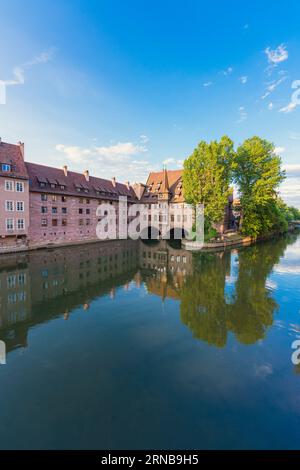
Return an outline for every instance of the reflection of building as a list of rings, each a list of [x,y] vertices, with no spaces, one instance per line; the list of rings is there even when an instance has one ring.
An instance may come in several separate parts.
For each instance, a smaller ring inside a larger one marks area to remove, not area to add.
[[[56,248],[31,252],[27,254],[6,255],[0,259],[0,300],[1,304],[0,315],[0,339],[6,342],[8,351],[19,346],[26,346],[28,329],[32,325],[43,322],[58,315],[63,315],[66,320],[74,308],[81,306],[87,311],[92,299],[102,295],[108,295],[113,298],[115,287],[122,285],[127,286],[138,269],[138,259],[137,242],[130,240],[124,240],[84,245],[79,248],[75,247]]]
[[[183,283],[186,275],[192,273],[193,267],[192,252],[172,247],[167,241],[162,240],[153,245],[146,243],[140,243],[140,267],[144,275],[143,279],[144,279],[148,289],[150,292],[159,295],[163,298],[168,297],[178,298],[177,290]],[[151,271],[151,275],[147,275],[147,271]]]
[[[138,287],[144,285],[149,293],[165,298],[171,298],[179,301],[180,315],[181,320],[193,333],[194,337],[217,346],[224,346],[227,341],[228,332],[232,332],[241,343],[251,344],[262,338],[273,321],[273,314],[276,308],[276,302],[266,287],[266,279],[289,243],[294,241],[293,236],[280,239],[275,244],[269,243],[254,246],[234,252],[203,253],[195,255],[163,240],[155,243],[129,240],[101,242],[74,247],[56,248],[36,251],[24,254],[3,255],[0,259],[0,339],[5,341],[8,351],[21,346],[26,346],[28,330],[35,325],[59,316],[67,320],[75,308],[81,308],[87,313],[93,300],[105,295],[113,301],[117,294],[118,286],[128,290],[132,281]]]

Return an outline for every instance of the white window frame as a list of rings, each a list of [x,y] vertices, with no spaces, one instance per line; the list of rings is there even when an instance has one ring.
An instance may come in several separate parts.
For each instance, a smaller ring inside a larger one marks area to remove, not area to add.
[[[23,219],[17,219],[17,230],[25,230],[25,219],[21,218]],[[19,227],[19,222],[22,222],[22,227]]]
[[[9,180],[5,180],[5,191],[8,191],[13,192],[14,190],[14,182]],[[8,188],[10,187],[11,189]]]
[[[24,212],[24,201],[16,201],[16,211],[20,212]],[[18,207],[19,203],[21,205],[22,209],[19,209]]]
[[[13,212],[14,210],[14,201],[10,200],[6,200],[5,203],[5,208],[6,212]],[[12,208],[10,209],[9,210],[8,206],[10,203]]]
[[[14,229],[14,219],[12,218],[7,218],[6,221],[5,225],[6,227],[6,231],[13,231]],[[12,228],[8,228],[8,221],[12,221]]]
[[[24,190],[24,182],[16,181],[15,186],[15,191],[18,192],[22,192],[23,194]],[[18,188],[18,187],[22,188],[21,190],[19,189]]]

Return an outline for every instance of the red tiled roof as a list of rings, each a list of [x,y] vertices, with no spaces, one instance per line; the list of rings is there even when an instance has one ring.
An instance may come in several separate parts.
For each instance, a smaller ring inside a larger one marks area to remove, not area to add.
[[[10,177],[24,179],[28,179],[27,170],[24,161],[21,150],[20,145],[11,144],[3,142],[0,142],[0,176]],[[11,165],[11,172],[2,171],[2,164],[6,164]]]
[[[116,186],[114,187],[111,181],[91,176],[89,177],[89,181],[87,181],[84,175],[76,172],[70,171],[67,172],[67,176],[65,176],[63,169],[60,169],[33,163],[26,162],[26,165],[30,181],[30,191],[49,192],[58,193],[68,195],[75,195],[81,197],[87,197],[115,199],[117,200],[120,195],[124,195],[131,199],[136,199],[135,193],[131,187],[128,189],[126,185],[121,183],[116,182]],[[45,187],[40,187],[40,182],[44,182],[46,179],[47,183]],[[54,183],[57,182],[57,188],[51,188],[50,183]],[[77,191],[77,188],[82,188],[82,191]],[[61,186],[65,186],[65,189],[61,189]],[[101,191],[100,195],[95,191]],[[85,188],[88,192],[84,192]]]
[[[146,185],[150,188],[150,192],[153,196],[153,192],[156,196],[160,192],[165,191],[165,187],[167,189],[166,182],[169,187],[169,191],[171,195],[171,199],[170,202],[184,202],[184,198],[182,184],[182,180],[183,170],[163,170],[159,172],[151,172],[148,177]],[[158,186],[160,188],[157,190]]]

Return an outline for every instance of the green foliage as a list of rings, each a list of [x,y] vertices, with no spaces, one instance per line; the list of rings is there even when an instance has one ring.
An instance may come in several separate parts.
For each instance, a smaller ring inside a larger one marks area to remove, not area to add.
[[[184,164],[183,183],[185,198],[188,203],[195,205],[200,203],[204,204],[205,214],[205,218],[211,223],[218,222],[222,219],[230,191],[230,185],[234,155],[233,142],[227,136],[223,136],[220,141],[213,141],[209,143],[201,141],[190,157],[185,160]]]
[[[284,212],[278,203],[277,196],[277,191],[280,184],[285,179],[285,174],[281,167],[281,158],[275,154],[274,144],[255,136],[242,143],[237,150],[236,157],[234,163],[234,179],[239,189],[242,212],[242,222],[241,229],[242,233],[254,237],[280,229],[283,231],[287,229],[287,222],[285,219]]]
[[[300,211],[295,208],[288,208],[277,195],[279,186],[285,177],[285,173],[281,168],[281,158],[275,154],[274,144],[256,136],[246,140],[234,151],[232,139],[224,135],[220,141],[213,141],[209,143],[201,141],[190,157],[185,160],[184,164],[183,183],[185,198],[187,202],[195,205],[200,203],[204,204],[205,212],[205,241],[215,236],[211,228],[213,224],[222,221],[224,210],[231,192],[230,183],[235,182],[240,195],[240,212],[241,218],[240,229],[243,234],[254,238],[273,232],[285,232],[288,228],[288,224],[293,220],[300,220]]]

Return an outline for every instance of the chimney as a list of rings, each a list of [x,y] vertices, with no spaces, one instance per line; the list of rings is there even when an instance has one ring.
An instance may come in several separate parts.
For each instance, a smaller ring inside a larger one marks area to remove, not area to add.
[[[131,182],[127,181],[125,183],[128,190],[130,190],[130,183]]]
[[[87,182],[89,182],[89,170],[85,170],[83,173]]]
[[[64,165],[62,169],[63,169],[64,174],[67,178],[68,173],[68,169],[67,165]]]
[[[112,177],[111,181],[114,188],[116,185],[116,178],[114,177]]]
[[[23,143],[19,141],[18,144],[20,148],[21,154],[24,161],[24,143]]]

